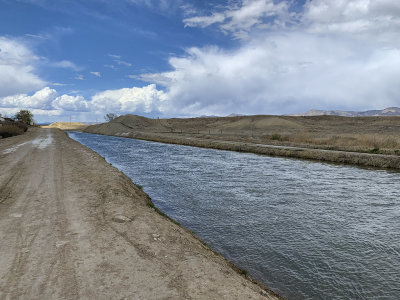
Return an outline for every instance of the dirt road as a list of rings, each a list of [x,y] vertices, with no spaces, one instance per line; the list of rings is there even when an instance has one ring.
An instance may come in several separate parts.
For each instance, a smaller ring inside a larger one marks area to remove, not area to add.
[[[211,251],[187,231],[159,214],[147,204],[147,196],[124,175],[91,150],[68,138],[66,134],[56,129],[31,129],[24,135],[0,140],[0,299],[277,299],[273,295],[236,272],[226,260]]]

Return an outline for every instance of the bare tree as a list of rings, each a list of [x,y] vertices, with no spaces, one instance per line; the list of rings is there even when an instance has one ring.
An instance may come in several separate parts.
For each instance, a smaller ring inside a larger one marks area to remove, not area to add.
[[[117,114],[113,113],[107,113],[104,117],[104,119],[108,122],[109,122],[117,118],[118,116]]]

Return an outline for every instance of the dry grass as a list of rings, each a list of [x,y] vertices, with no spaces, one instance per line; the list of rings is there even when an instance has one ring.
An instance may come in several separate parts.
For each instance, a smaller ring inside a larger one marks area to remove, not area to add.
[[[282,145],[286,144],[316,148],[351,151],[390,154],[400,154],[400,135],[390,134],[389,135],[383,134],[335,134],[322,136],[308,132],[302,131],[300,132],[288,135],[281,135],[276,133],[265,137],[267,142],[272,141],[276,144],[278,140]]]
[[[159,119],[152,119],[131,115],[127,115],[117,118],[111,122],[88,127],[87,131],[105,134],[117,135],[128,132],[131,134],[144,133],[169,134],[171,133],[184,136],[226,141],[232,141],[291,146],[360,152],[388,154],[400,154],[400,117],[354,117],[322,116],[306,117],[284,116],[247,116],[220,118]]]

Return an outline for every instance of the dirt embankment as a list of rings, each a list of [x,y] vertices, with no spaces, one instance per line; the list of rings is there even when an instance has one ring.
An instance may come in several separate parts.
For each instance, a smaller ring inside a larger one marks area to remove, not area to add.
[[[32,128],[24,135],[0,140],[0,249],[0,299],[278,299],[272,293],[237,272],[230,263],[210,250],[189,232],[161,215],[152,207],[150,199],[124,175],[91,150],[72,140],[61,130]]]
[[[400,169],[400,117],[374,117],[352,118],[325,116],[313,117],[261,116],[221,118],[169,119],[151,119],[132,115],[128,115],[117,118],[111,122],[87,127],[85,132],[134,138],[162,142],[225,150],[239,151],[267,155],[298,158],[373,167]],[[355,143],[360,135],[371,135],[375,140],[376,137],[389,136],[393,139],[391,149],[380,149],[373,144],[369,147],[345,144],[349,139]],[[318,144],[324,136],[330,136],[329,140],[335,141],[339,145]],[[314,137],[308,141],[293,142],[307,132]],[[285,135],[294,137],[292,141],[283,139]]]
[[[43,128],[57,128],[63,130],[84,130],[88,125],[78,122],[56,122],[49,125],[40,126]]]

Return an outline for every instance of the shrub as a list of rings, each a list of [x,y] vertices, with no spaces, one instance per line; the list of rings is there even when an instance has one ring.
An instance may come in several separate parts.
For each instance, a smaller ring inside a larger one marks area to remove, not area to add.
[[[249,275],[248,274],[247,270],[243,269],[239,269],[240,273],[245,276]]]
[[[380,149],[378,148],[374,148],[372,149],[371,149],[367,152],[374,154],[380,153],[379,152]]]
[[[5,138],[13,136],[22,134],[24,131],[16,125],[4,125],[0,126],[0,136],[2,136],[2,138]]]
[[[24,132],[26,132],[28,128],[28,127],[25,123],[18,121],[14,123],[15,125],[16,126]]]
[[[27,125],[31,125],[34,123],[33,114],[28,110],[20,110],[19,112],[15,114],[15,120],[16,120],[23,123]]]
[[[109,122],[117,118],[118,116],[117,114],[113,113],[107,113],[104,117],[104,120],[105,118],[106,122]]]
[[[280,141],[282,139],[281,135],[280,135],[276,133],[272,135],[271,138],[272,140],[276,140]]]

